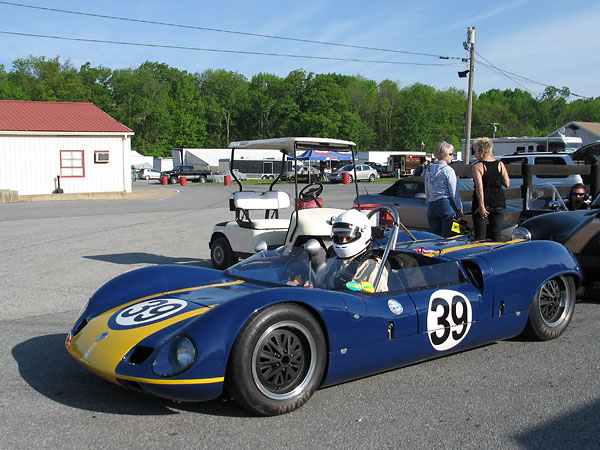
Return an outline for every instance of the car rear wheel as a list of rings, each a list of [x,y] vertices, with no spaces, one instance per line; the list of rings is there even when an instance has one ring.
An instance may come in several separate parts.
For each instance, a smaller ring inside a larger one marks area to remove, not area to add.
[[[200,177],[199,175],[198,182],[201,183],[205,183],[207,181],[206,177],[201,175]]]
[[[575,284],[572,277],[565,276],[561,275],[545,282],[536,293],[530,305],[528,322],[524,332],[524,334],[534,339],[541,340],[550,340],[558,337],[562,334],[569,324],[571,320],[575,306],[576,298]]]
[[[213,265],[216,269],[223,270],[229,267],[235,263],[234,258],[232,250],[230,244],[226,238],[221,236],[216,238],[212,243],[211,248],[211,261]]]
[[[179,179],[175,176],[171,176],[169,179],[169,183],[172,184],[177,184],[178,180]]]
[[[144,179],[148,181],[150,178],[149,174],[148,176],[147,174],[144,178],[146,178]]]
[[[293,411],[303,405],[320,385],[326,365],[326,348],[325,337],[319,323],[306,309],[292,303],[285,303],[272,306],[255,314],[245,325],[233,345],[225,381],[227,392],[244,408],[261,415],[277,415]]]

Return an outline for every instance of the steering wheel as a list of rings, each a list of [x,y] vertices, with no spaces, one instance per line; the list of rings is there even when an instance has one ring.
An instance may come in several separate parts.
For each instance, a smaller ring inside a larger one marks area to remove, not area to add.
[[[309,202],[314,200],[318,207],[322,207],[321,206],[317,199],[323,190],[323,185],[320,183],[312,183],[302,189],[298,195],[300,200],[304,202]]]

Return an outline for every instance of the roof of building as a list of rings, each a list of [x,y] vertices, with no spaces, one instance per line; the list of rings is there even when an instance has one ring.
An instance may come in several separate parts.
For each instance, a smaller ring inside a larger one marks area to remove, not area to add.
[[[133,134],[132,130],[117,121],[92,103],[62,102],[0,100],[0,131],[39,132],[79,132],[120,133]]]
[[[584,129],[590,133],[600,137],[600,123],[596,122],[591,122],[571,121],[565,125],[549,134],[548,136],[552,136],[558,134],[564,128],[570,128],[576,130],[580,128]]]

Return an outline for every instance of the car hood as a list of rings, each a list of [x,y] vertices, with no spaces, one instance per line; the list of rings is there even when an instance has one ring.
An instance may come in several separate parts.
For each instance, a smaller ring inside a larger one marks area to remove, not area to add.
[[[600,212],[599,208],[594,210],[585,210],[573,211],[553,212],[533,217],[523,222],[520,226],[529,230],[533,239],[538,240],[543,239],[556,241],[562,243],[566,242],[571,235],[598,216]]]

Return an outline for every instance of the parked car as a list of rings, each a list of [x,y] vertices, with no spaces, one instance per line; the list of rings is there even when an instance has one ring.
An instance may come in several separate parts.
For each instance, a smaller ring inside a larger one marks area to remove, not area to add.
[[[153,169],[140,169],[137,176],[140,179],[150,180],[151,179],[159,179],[161,175],[161,172],[157,170]]]
[[[372,183],[377,177],[378,179],[378,174],[376,170],[366,164],[356,165],[356,176],[358,181],[363,180],[367,180]],[[351,164],[347,164],[329,175],[330,181],[335,182],[342,182],[342,174],[347,173],[349,174],[349,180],[351,183],[354,179],[354,166]]]
[[[580,148],[571,154],[573,161],[578,164],[592,164],[600,162],[600,140],[595,142],[591,143]]]
[[[368,162],[364,163],[368,165],[371,167],[376,170],[378,174],[378,178],[380,178],[382,175],[382,167],[383,167],[380,163],[370,162]]]
[[[225,172],[209,175],[206,180],[208,182],[216,182],[223,183],[226,175],[230,175],[232,184],[235,180],[231,175],[231,171],[225,171]],[[238,180],[243,181],[248,180],[247,175],[234,168],[233,171]]]
[[[206,182],[208,176],[212,174],[212,172],[208,166],[202,166],[185,165],[181,166],[175,166],[172,170],[168,171],[161,172],[161,176],[166,176],[168,179],[170,184],[175,184],[179,182],[182,177],[184,177],[189,181],[196,181],[202,183]]]
[[[534,152],[536,153],[526,153],[514,155],[506,155],[499,158],[504,164],[518,164],[541,165],[552,165],[556,166],[575,165],[570,153],[564,153]],[[561,176],[551,175],[534,175],[532,178],[532,184],[541,184],[548,183],[556,185],[566,185],[571,186],[577,183],[583,183],[582,176],[574,174],[575,175],[565,175]],[[522,186],[523,182],[523,178],[518,176],[511,176],[511,188]]]
[[[593,294],[596,299],[600,293],[600,195],[590,204],[591,209],[587,210],[566,211],[540,215],[531,218],[523,222],[513,233],[513,238],[518,239],[541,240],[551,240],[561,243],[574,253],[582,267],[585,287],[588,291],[583,295]]]
[[[382,204],[388,204],[396,206],[399,213],[401,222],[410,229],[425,230],[429,230],[429,225],[427,217],[427,207],[425,193],[424,177],[416,177],[410,176],[399,180],[379,194],[363,194],[358,196],[361,208],[365,210],[370,210]],[[457,183],[459,191],[472,192],[473,188],[472,180],[468,179],[458,179]],[[465,212],[470,211],[470,202],[465,202],[464,207]],[[355,207],[357,206],[357,202],[355,198]]]
[[[321,176],[319,168],[312,166],[302,166],[297,169],[298,183],[304,183],[309,181],[309,172],[310,174],[310,181],[311,183],[319,181]],[[296,176],[296,172],[292,171],[287,171],[282,178],[283,181],[289,181],[293,182]]]
[[[416,239],[396,218],[385,245],[364,256],[381,258],[381,270],[388,266],[387,287],[378,293],[379,276],[374,284],[354,281],[351,269],[335,277],[326,275],[344,260],[333,257],[320,262],[313,259],[320,246],[314,239],[301,246],[263,250],[225,271],[181,265],[151,266],[129,271],[106,283],[88,300],[69,332],[65,343],[68,353],[94,374],[123,387],[179,401],[207,401],[227,394],[243,407],[258,415],[276,415],[293,411],[305,404],[317,389],[521,335],[546,341],[559,337],[569,326],[575,307],[575,291],[581,275],[576,259],[564,246],[550,241],[529,241],[510,244],[472,243],[462,239]],[[405,240],[395,241],[401,230]]]

